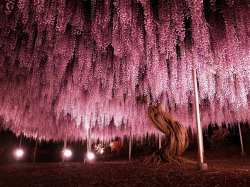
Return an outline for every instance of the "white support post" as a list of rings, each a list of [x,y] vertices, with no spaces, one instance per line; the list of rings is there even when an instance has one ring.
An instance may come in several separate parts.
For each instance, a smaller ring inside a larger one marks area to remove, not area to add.
[[[242,136],[240,123],[238,123],[239,132],[241,145],[241,152],[242,150],[241,155],[244,156],[245,155],[243,143]]]
[[[198,153],[199,163],[197,163],[198,168],[202,170],[206,170],[207,169],[207,165],[208,164],[204,163],[204,149],[203,145],[202,128],[200,123],[200,119],[199,106],[198,93],[197,78],[196,69],[193,69],[193,81],[194,85],[195,103],[196,115],[197,133],[198,149]]]
[[[94,146],[96,146],[99,140],[99,138],[96,138],[96,131],[94,134]]]
[[[18,146],[19,150],[21,148],[22,140],[22,132],[20,135],[19,148]],[[16,159],[16,164],[18,161],[18,159]]]
[[[19,146],[19,150],[21,148],[22,140],[22,133],[20,136]]]
[[[123,142],[124,144],[123,140],[123,136],[122,135],[120,139],[121,144],[120,145],[122,149],[123,146]]]
[[[33,155],[33,163],[32,161],[33,165],[35,162],[37,149],[38,140],[38,136],[36,139],[36,141]]]
[[[130,128],[130,132],[129,143],[129,161],[131,161],[131,157],[132,145],[132,139],[131,130]]]
[[[89,151],[89,130],[88,128],[88,132],[86,140],[87,148],[87,154]]]
[[[87,153],[91,152],[91,135],[92,123],[93,113],[91,113],[90,125],[89,129],[88,138],[88,144]]]
[[[64,145],[62,155],[62,163],[64,163],[64,151],[66,150],[67,144],[67,135],[66,138],[64,140]]]

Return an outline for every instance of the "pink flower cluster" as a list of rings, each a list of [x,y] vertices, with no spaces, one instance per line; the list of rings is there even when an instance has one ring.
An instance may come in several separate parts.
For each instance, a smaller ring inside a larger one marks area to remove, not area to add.
[[[230,1],[204,1],[192,0],[166,0],[151,1],[145,0],[97,1],[51,0],[13,1],[9,0],[0,2],[0,40],[0,116],[4,121],[1,127],[10,129],[17,134],[23,133],[28,136],[38,136],[42,139],[60,140],[67,136],[71,141],[87,138],[88,128],[92,128],[92,139],[107,139],[117,136],[128,135],[131,131],[133,135],[138,137],[150,133],[158,132],[150,123],[147,114],[148,103],[159,103],[185,126],[195,128],[194,97],[192,74],[192,69],[196,68],[198,73],[198,83],[201,121],[203,126],[212,123],[229,123],[249,120],[250,90],[249,31],[248,0]],[[147,96],[147,103],[141,101],[142,96]],[[217,73],[212,75],[211,70]]]

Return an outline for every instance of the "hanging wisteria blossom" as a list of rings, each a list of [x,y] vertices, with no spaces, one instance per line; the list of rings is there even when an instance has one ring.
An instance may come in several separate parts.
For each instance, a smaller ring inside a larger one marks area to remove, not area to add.
[[[85,139],[88,135],[88,129],[92,128],[92,137],[104,139],[127,135],[132,131],[133,135],[141,136],[148,132],[153,133],[159,131],[150,124],[147,112],[149,103],[159,104],[178,120],[186,127],[195,127],[194,108],[194,92],[192,78],[192,70],[197,69],[201,121],[203,126],[212,123],[222,124],[250,120],[250,89],[249,32],[248,0],[233,1],[223,0],[219,1],[213,0],[156,0],[44,0],[1,0],[0,6],[0,115],[3,120],[3,128],[9,128],[17,134],[23,133],[28,136],[37,136],[41,138],[59,140],[65,138],[65,134],[69,140]]]

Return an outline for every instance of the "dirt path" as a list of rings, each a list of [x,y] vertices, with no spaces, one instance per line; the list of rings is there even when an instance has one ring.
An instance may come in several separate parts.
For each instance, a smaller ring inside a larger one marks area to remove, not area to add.
[[[246,157],[235,157],[228,159],[229,158],[207,159],[209,168],[207,171],[198,171],[194,165],[188,165],[166,164],[159,167],[153,165],[147,166],[142,164],[141,160],[138,160],[130,162],[126,161],[106,162],[92,163],[94,164],[75,163],[69,162],[64,164],[56,163],[38,163],[34,165],[30,164],[16,164],[5,166],[0,166],[0,186],[81,186],[178,186],[176,185],[185,186],[249,186],[250,182],[250,159]],[[190,158],[195,156],[189,155],[186,156]]]

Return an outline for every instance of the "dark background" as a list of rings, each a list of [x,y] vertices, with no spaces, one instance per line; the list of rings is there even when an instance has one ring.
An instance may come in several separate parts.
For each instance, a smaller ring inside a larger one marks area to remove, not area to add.
[[[22,135],[17,136],[9,130],[0,129],[0,165],[15,163],[16,162],[32,162],[33,158],[33,154],[35,146],[36,140],[32,138],[28,138]],[[211,150],[230,149],[230,147],[240,147],[240,141],[238,125],[237,124],[229,125],[222,125],[222,128],[215,125],[210,124],[207,128],[203,128],[203,134],[204,146],[205,150]],[[63,141],[39,141],[38,143],[36,157],[36,162],[60,162],[62,158],[61,156],[64,144]],[[158,149],[158,136],[153,134],[146,134],[143,138],[138,140],[134,137],[132,144],[132,151],[133,157],[137,157],[149,155]],[[111,149],[108,142],[105,143],[105,151],[103,155],[97,155],[97,160],[108,160],[127,159],[128,157],[129,142],[128,137],[124,137],[123,141],[123,145],[119,151],[111,151]],[[74,142],[67,141],[67,146],[72,152],[72,157],[67,161],[78,162],[83,162],[87,149],[86,139],[82,141]],[[245,152],[249,152],[250,148],[250,131],[248,123],[241,123],[241,127]],[[190,141],[188,149],[185,151],[197,151],[196,136],[191,133],[189,128],[188,130],[189,134],[189,141]],[[20,139],[22,136],[21,147],[24,151],[24,155],[22,159],[17,161],[16,160],[14,155],[14,151],[19,147]],[[220,137],[217,133],[221,133],[223,129],[227,131],[226,135]],[[109,141],[122,141],[118,137]],[[94,150],[95,143],[93,141],[92,150]],[[162,147],[164,143],[164,137],[162,137]],[[100,140],[97,140],[96,144],[98,144]]]

